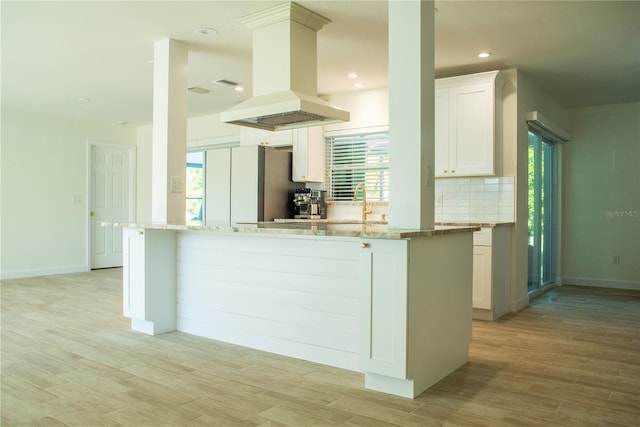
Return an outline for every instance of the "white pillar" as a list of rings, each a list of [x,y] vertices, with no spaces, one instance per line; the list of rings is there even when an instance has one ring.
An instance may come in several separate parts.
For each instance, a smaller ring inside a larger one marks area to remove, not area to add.
[[[152,222],[160,223],[184,224],[186,207],[185,197],[186,163],[187,90],[188,52],[186,44],[170,39],[163,39],[154,44],[153,116],[152,179]]]
[[[390,148],[390,179],[389,226],[395,228],[426,229],[433,228],[434,218],[434,2],[415,0],[389,0],[389,118]]]

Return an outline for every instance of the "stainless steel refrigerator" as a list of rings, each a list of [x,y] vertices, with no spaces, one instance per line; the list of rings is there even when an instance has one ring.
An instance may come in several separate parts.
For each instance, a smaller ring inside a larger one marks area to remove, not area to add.
[[[292,195],[295,188],[304,187],[303,183],[294,183],[291,178],[292,155],[289,151],[259,146],[242,146],[238,147],[209,150],[206,152],[205,181],[205,213],[206,223],[224,222],[231,223],[251,223],[259,221],[271,221],[277,218],[292,218]]]

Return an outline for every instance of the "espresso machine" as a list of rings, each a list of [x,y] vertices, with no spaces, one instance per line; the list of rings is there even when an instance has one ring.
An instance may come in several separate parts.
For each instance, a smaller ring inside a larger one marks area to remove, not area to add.
[[[326,219],[326,191],[322,190],[315,190],[307,188],[299,188],[295,190],[293,198],[294,212],[294,219]]]

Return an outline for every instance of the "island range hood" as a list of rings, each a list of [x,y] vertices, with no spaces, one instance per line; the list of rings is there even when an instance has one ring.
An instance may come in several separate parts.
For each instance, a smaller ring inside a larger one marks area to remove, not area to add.
[[[350,117],[349,113],[317,97],[317,31],[331,21],[294,2],[289,2],[240,18],[241,22],[253,31],[253,97],[221,113],[221,121],[234,124],[273,131],[349,121]]]

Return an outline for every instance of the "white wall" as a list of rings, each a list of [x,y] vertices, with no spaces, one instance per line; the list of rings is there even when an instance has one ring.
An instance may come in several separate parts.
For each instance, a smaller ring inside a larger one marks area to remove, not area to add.
[[[135,127],[75,120],[3,109],[2,114],[1,147],[1,195],[2,201],[0,217],[0,275],[4,278],[83,271],[88,270],[87,237],[87,170],[88,140],[112,143],[135,145],[136,138]],[[73,195],[80,195],[80,203],[73,203]]]
[[[572,136],[571,140],[563,145],[562,167],[563,189],[563,259],[562,266],[564,284],[575,284],[640,289],[640,102],[567,109],[564,113],[565,121]],[[619,265],[611,264],[613,254],[619,255]]]
[[[364,128],[382,126],[388,126],[389,122],[389,95],[388,88],[381,88],[331,95],[324,97],[330,103],[350,112],[350,121],[348,122],[331,124],[324,127],[325,133],[338,132],[353,129],[359,129],[364,131]]]

